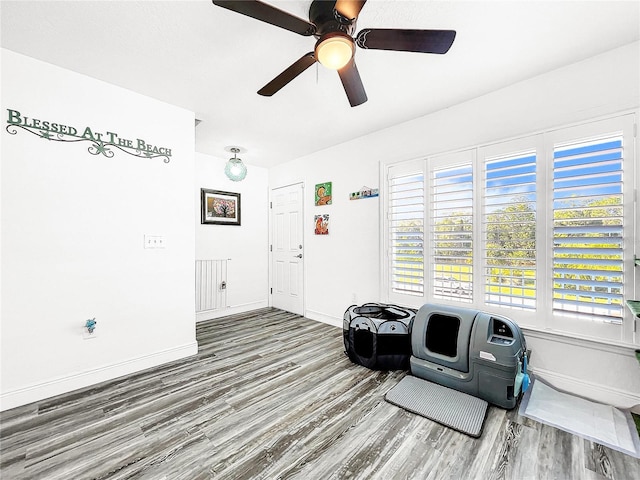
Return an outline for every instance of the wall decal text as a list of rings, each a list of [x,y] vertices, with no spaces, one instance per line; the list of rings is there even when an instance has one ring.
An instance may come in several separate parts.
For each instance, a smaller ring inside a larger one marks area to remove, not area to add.
[[[17,128],[27,131],[41,138],[54,141],[65,142],[80,142],[87,141],[91,143],[87,150],[93,155],[102,154],[109,158],[114,156],[114,148],[133,156],[144,158],[162,158],[165,163],[169,163],[172,152],[170,148],[157,146],[139,138],[132,140],[120,137],[117,133],[109,131],[100,132],[87,126],[82,129],[60,123],[52,122],[23,115],[20,111],[7,109],[8,114],[6,130],[9,134],[14,135],[18,132]]]

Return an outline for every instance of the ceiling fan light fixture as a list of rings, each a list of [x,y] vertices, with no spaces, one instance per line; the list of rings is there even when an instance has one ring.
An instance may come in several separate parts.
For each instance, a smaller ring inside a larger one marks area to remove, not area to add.
[[[247,173],[247,169],[240,158],[237,158],[236,154],[240,152],[240,148],[233,147],[229,150],[234,153],[234,157],[229,159],[225,167],[225,174],[230,180],[235,181],[241,181],[245,178]]]
[[[355,50],[353,39],[348,35],[341,32],[332,32],[321,37],[318,41],[315,48],[315,57],[322,65],[330,69],[339,70],[349,63],[354,54]]]
[[[355,107],[367,101],[367,96],[354,59],[356,46],[365,49],[442,54],[447,53],[456,36],[456,30],[434,30],[391,28],[364,28],[354,37],[358,16],[368,0],[312,0],[309,9],[309,20],[288,13],[259,0],[213,0],[214,4],[229,10],[298,34],[304,36],[312,36],[317,39],[314,50],[305,54],[288,67],[256,93],[269,98],[317,62],[330,69],[336,70],[351,106]]]

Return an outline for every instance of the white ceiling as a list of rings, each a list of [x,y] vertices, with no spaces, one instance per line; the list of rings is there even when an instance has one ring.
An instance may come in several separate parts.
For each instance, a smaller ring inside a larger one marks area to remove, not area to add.
[[[366,50],[358,50],[355,59],[369,99],[367,103],[351,109],[336,72],[313,66],[272,97],[257,96],[256,91],[305,53],[312,51],[316,41],[213,5],[210,0],[190,1],[1,1],[1,46],[194,111],[202,122],[196,129],[196,151],[226,158],[225,146],[238,145],[247,150],[242,156],[246,164],[269,167],[447,107],[528,78],[638,40],[640,36],[640,0],[570,1],[515,0],[503,1],[369,0],[360,14],[356,31],[365,27],[394,28],[453,29],[458,33],[450,52],[444,55]],[[307,20],[310,1],[266,1],[271,4]]]

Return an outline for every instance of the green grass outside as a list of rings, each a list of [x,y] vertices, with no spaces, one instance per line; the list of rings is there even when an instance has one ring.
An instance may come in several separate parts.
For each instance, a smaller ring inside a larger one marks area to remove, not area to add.
[[[498,295],[509,295],[527,298],[535,298],[535,288],[491,285],[488,289],[487,293]],[[456,280],[462,282],[469,282],[471,274],[471,267],[467,265],[451,265],[447,266],[441,265],[436,265],[436,272],[443,273]],[[422,272],[407,272],[402,275],[405,279],[404,283],[415,284],[420,284],[422,281]],[[568,295],[554,294],[554,298],[575,301],[580,299],[580,294]],[[525,282],[528,277],[533,282],[535,274],[535,270],[525,270],[524,274]],[[600,304],[607,304],[609,300],[597,297],[593,303]],[[398,268],[411,268],[411,264],[399,264]],[[496,267],[495,272],[495,276],[499,276],[502,269]],[[618,300],[610,303],[621,304]]]

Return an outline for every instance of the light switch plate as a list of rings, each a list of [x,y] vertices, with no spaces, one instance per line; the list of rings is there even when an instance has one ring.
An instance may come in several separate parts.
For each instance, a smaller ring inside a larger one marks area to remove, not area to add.
[[[144,234],[144,249],[165,249],[165,239],[164,235],[154,235]]]

